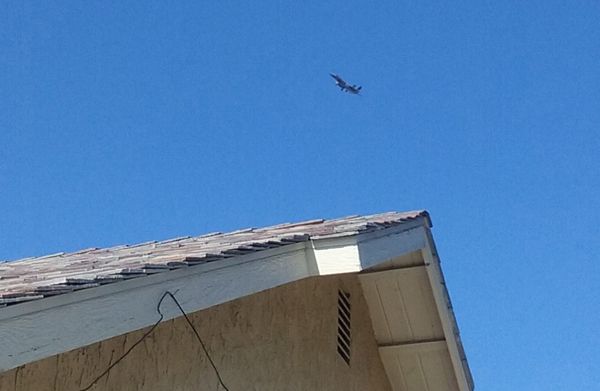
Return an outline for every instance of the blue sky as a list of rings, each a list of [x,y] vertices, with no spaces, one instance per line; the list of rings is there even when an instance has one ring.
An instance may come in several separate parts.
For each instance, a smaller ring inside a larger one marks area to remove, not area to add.
[[[7,1],[0,3],[0,260],[30,256],[314,218],[427,208],[432,214],[436,239],[477,390],[600,390],[600,263],[600,192],[600,109],[600,5],[592,1],[435,2],[418,1],[342,2],[60,2]],[[352,96],[338,91],[327,73],[336,72],[364,88],[363,96]]]

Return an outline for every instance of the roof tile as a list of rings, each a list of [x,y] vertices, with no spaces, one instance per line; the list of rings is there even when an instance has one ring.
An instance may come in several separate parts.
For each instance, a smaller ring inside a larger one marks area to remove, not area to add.
[[[413,211],[409,212],[391,212],[366,216],[355,215],[331,220],[317,219],[294,223],[288,223],[262,228],[248,228],[227,233],[216,232],[195,237],[188,236],[159,241],[153,241],[131,245],[121,245],[102,249],[90,248],[71,253],[60,253],[8,262],[0,263],[0,307],[98,286],[106,284],[206,263],[313,239],[351,235],[383,229],[419,218],[425,218],[429,224],[429,214],[425,211]]]

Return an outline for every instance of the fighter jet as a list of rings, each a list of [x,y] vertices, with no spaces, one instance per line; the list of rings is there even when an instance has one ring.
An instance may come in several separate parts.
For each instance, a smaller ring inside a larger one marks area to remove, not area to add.
[[[354,94],[360,94],[361,86],[354,85],[350,85],[339,76],[333,73],[330,73],[330,76],[335,79],[336,85],[343,91]]]

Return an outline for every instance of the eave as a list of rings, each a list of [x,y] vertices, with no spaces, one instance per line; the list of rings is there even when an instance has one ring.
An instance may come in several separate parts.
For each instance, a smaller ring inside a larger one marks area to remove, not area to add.
[[[398,357],[411,357],[423,351],[436,351],[447,352],[447,361],[439,368],[451,368],[457,385],[447,389],[472,390],[472,383],[458,334],[458,329],[452,311],[430,231],[428,218],[422,217],[405,223],[376,231],[318,238],[252,253],[239,255],[212,263],[207,263],[183,270],[175,270],[145,277],[73,292],[0,309],[0,339],[3,343],[3,353],[0,357],[0,372],[25,364],[149,326],[157,321],[156,303],[165,291],[176,292],[178,300],[187,312],[194,312],[308,277],[347,273],[359,273],[370,311],[376,337],[380,346],[380,355],[394,391],[406,389],[397,380]],[[431,340],[407,340],[387,344],[376,331],[384,327],[380,322],[387,316],[403,316],[393,306],[382,311],[392,311],[383,317],[377,315],[377,304],[369,291],[372,281],[396,279],[410,272],[411,268],[419,271],[415,278],[425,281],[432,302],[425,305],[432,307],[440,322],[439,333]],[[394,264],[394,260],[416,253],[421,254],[423,265],[412,265],[408,268]],[[174,305],[167,305],[162,308],[165,321],[180,315]]]

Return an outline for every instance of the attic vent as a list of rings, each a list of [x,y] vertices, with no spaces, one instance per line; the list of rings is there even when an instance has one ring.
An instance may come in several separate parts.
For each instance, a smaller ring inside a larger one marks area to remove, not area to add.
[[[340,290],[338,292],[338,322],[337,345],[337,351],[347,364],[350,365],[351,343],[351,313],[350,294]]]

